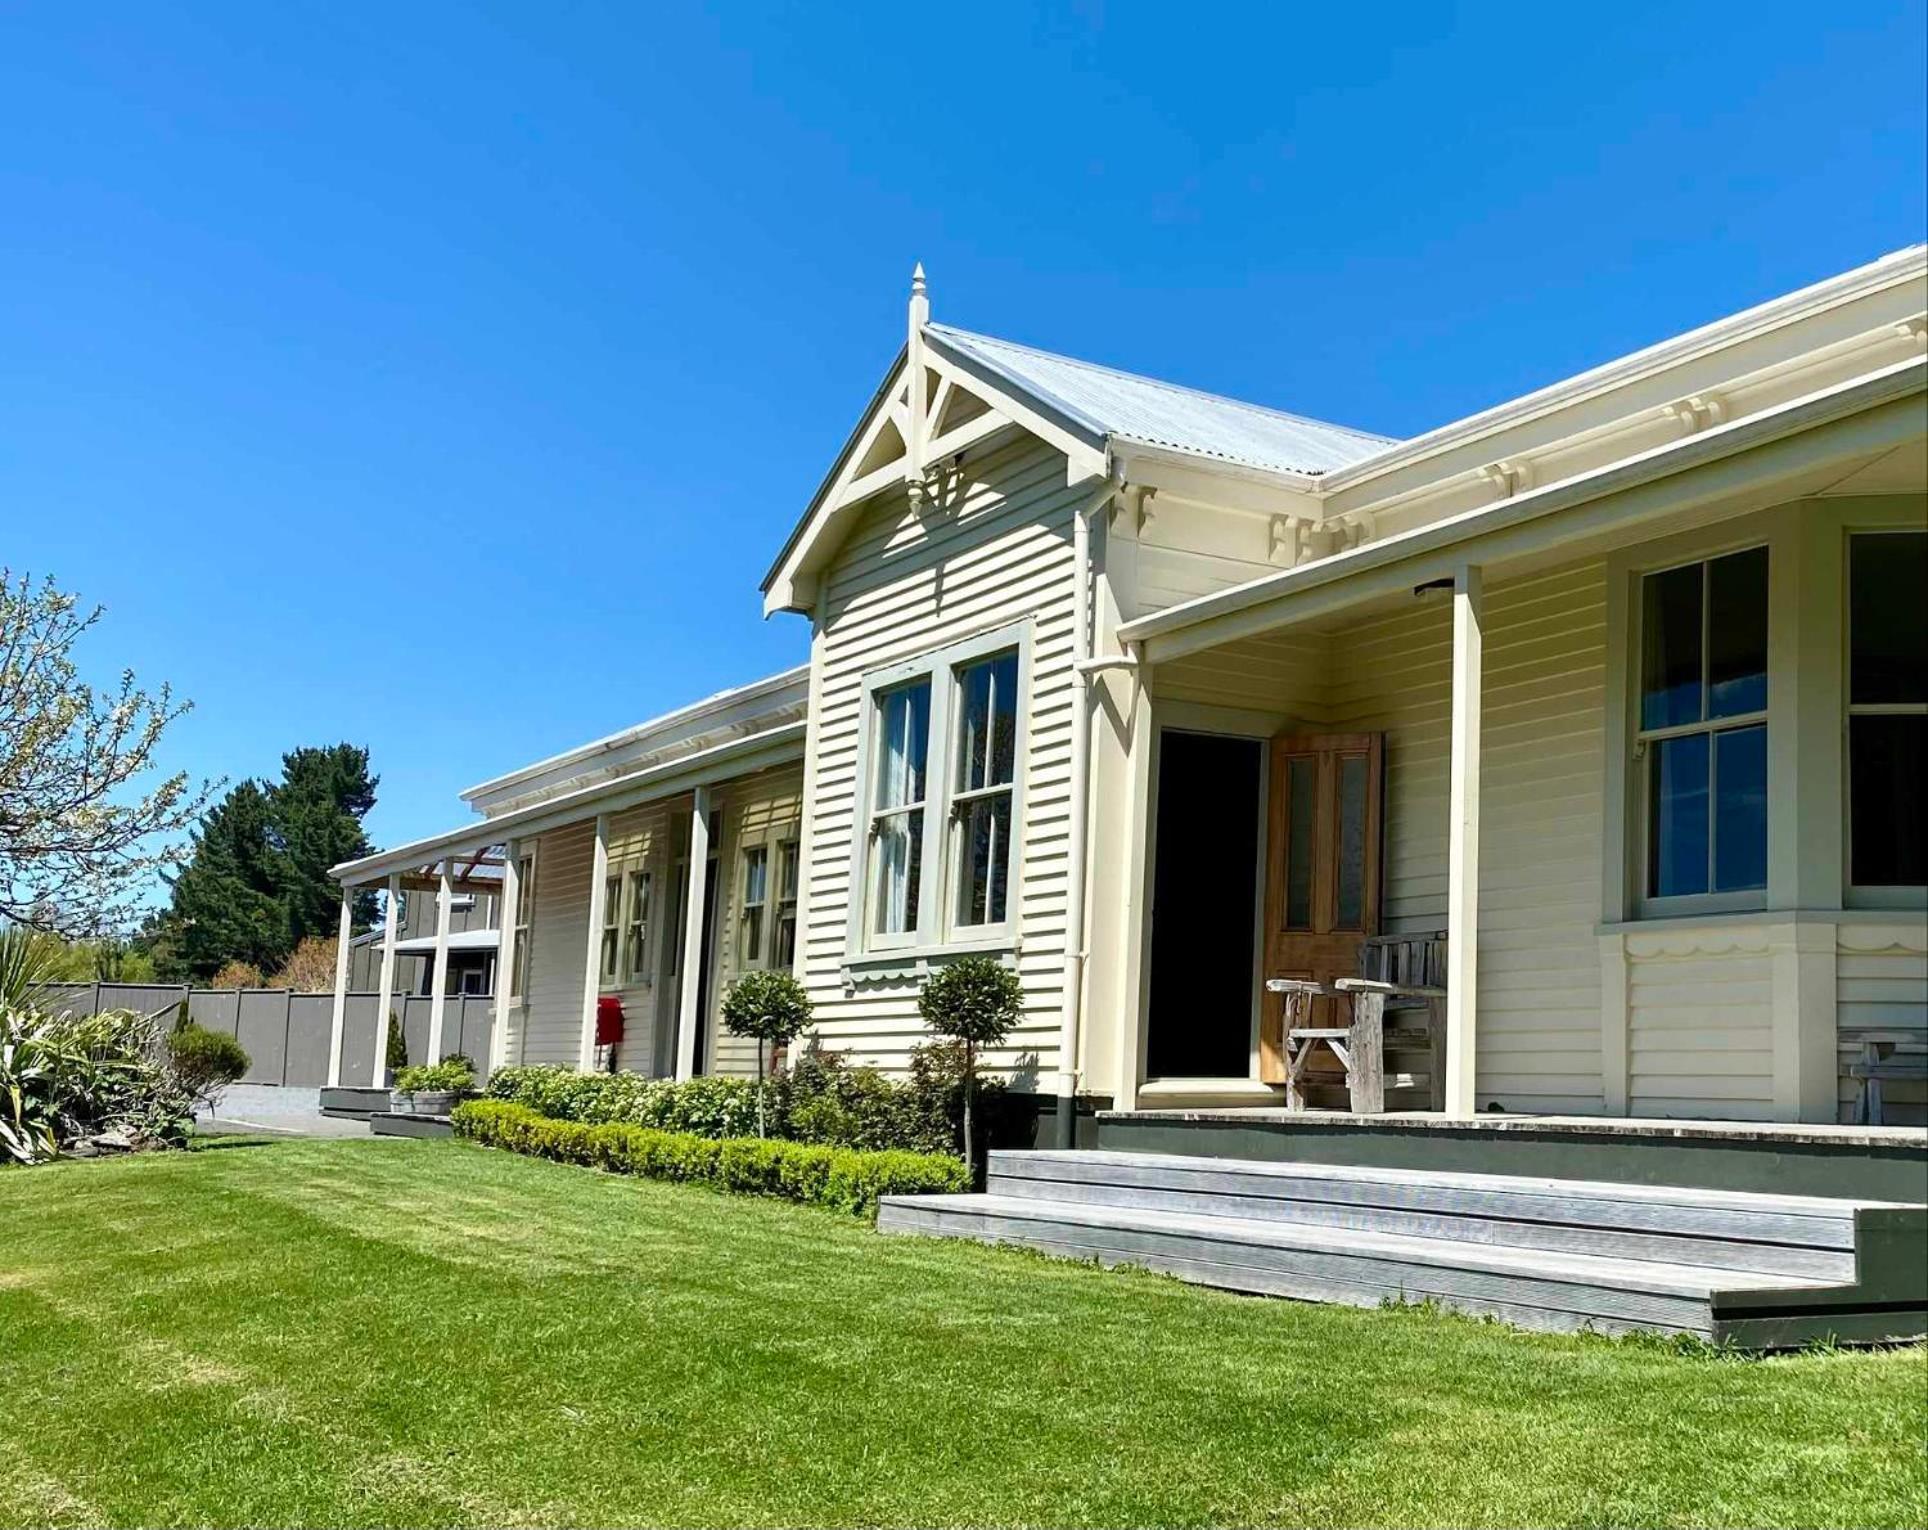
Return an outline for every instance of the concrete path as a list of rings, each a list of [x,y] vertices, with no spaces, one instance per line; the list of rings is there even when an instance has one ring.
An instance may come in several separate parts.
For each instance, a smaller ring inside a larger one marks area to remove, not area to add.
[[[210,1133],[255,1133],[339,1137],[366,1137],[371,1134],[366,1122],[323,1116],[319,1109],[319,1089],[238,1084],[227,1088],[212,1115],[203,1114],[199,1122],[200,1129]]]

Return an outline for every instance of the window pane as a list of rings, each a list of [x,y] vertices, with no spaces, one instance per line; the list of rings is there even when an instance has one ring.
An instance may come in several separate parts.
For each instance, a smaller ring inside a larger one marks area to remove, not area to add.
[[[760,904],[765,901],[767,874],[767,847],[757,846],[746,850],[744,856],[744,880],[742,898],[746,904]]]
[[[884,694],[879,700],[881,738],[877,774],[876,806],[884,809],[924,800],[928,741],[930,686],[926,680]]]
[[[1702,565],[1696,564],[1643,578],[1642,677],[1641,727],[1655,729],[1701,720]]]
[[[1759,725],[1714,734],[1715,768],[1714,891],[1724,892],[1765,888],[1766,882],[1767,840],[1767,755],[1765,726]]]
[[[1928,586],[1928,532],[1856,535],[1850,539],[1851,702],[1861,704],[1928,701],[1928,610],[1923,605]]]
[[[1922,809],[1924,782],[1928,780],[1928,716],[1918,715],[1856,716],[1850,719],[1851,882],[1861,887],[1920,886],[1928,882],[1928,824]]]
[[[773,965],[784,971],[794,968],[796,935],[796,916],[794,906],[779,909],[774,935]]]
[[[1304,756],[1288,760],[1288,827],[1285,924],[1288,929],[1310,929],[1312,921],[1312,887],[1315,841],[1316,802],[1316,760]]]
[[[1006,916],[1007,891],[1010,857],[1011,795],[1006,792],[972,801],[962,816],[957,922],[966,926],[1002,923]]]
[[[1758,548],[1712,560],[1709,566],[1708,674],[1708,716],[1712,718],[1736,716],[1766,710],[1767,690],[1768,549]]]
[[[1651,751],[1649,809],[1649,896],[1661,897],[1701,893],[1708,891],[1709,809],[1709,735],[1697,734],[1658,742]]]
[[[764,911],[761,906],[751,906],[744,909],[742,915],[740,956],[744,966],[753,966],[761,960],[763,920]]]
[[[793,841],[781,843],[778,850],[778,895],[780,899],[793,900],[798,896],[799,845]]]
[[[1348,756],[1339,761],[1339,846],[1337,928],[1345,930],[1363,930],[1363,906],[1365,887],[1367,796],[1367,760],[1361,756]]]
[[[1017,655],[1008,653],[968,665],[959,671],[960,695],[960,726],[957,779],[960,790],[971,791],[1010,782],[1014,761]]]
[[[527,991],[529,935],[527,928],[515,930],[511,950],[512,968],[510,992],[518,996]]]
[[[876,873],[875,887],[876,901],[874,928],[878,934],[906,933],[916,927],[921,871],[923,811],[918,809],[879,820],[875,841]]]

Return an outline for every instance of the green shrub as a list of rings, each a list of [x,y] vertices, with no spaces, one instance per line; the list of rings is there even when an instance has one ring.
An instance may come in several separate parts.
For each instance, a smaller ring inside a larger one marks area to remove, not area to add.
[[[765,1138],[712,1138],[620,1122],[595,1124],[552,1118],[505,1099],[484,1099],[460,1104],[451,1116],[456,1134],[492,1147],[649,1178],[705,1185],[734,1193],[762,1195],[826,1207],[852,1216],[872,1216],[883,1195],[968,1191],[972,1176],[962,1161],[950,1156],[899,1151],[870,1152]]]
[[[404,1024],[400,1015],[391,1010],[386,1034],[385,1051],[385,1067],[399,1075],[400,1071],[409,1067]]]
[[[407,1092],[440,1092],[467,1093],[475,1087],[474,1064],[465,1056],[454,1054],[437,1063],[401,1068],[396,1075],[395,1088]]]
[[[250,1068],[250,1056],[235,1037],[190,1023],[178,1026],[165,1038],[169,1065],[175,1077],[194,1099],[211,1105],[225,1087],[242,1078]]]
[[[1022,1014],[1023,992],[1016,974],[989,956],[968,956],[939,968],[923,983],[918,1002],[920,1016],[935,1033],[963,1044],[963,1137],[965,1159],[972,1162],[976,1052],[981,1047],[1001,1044]]]
[[[752,1081],[704,1076],[683,1082],[649,1079],[634,1073],[586,1074],[552,1064],[503,1067],[491,1075],[487,1092],[491,1097],[516,1102],[552,1118],[594,1124],[619,1122],[715,1138],[754,1134],[757,1110],[755,1087]],[[782,1136],[783,1090],[773,1089],[770,1107],[776,1133]]]
[[[30,1163],[53,1157],[77,1141],[113,1129],[138,1145],[178,1145],[185,1141],[193,1120],[194,1101],[170,1069],[160,1066],[161,1030],[157,1021],[132,1011],[118,1010],[91,1015],[50,1014],[0,1003],[0,1160]]]

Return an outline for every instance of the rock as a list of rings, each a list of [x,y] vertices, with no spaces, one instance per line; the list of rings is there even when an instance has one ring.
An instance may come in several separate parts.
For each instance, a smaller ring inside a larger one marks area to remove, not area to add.
[[[119,1129],[110,1129],[96,1134],[87,1140],[99,1153],[120,1152],[132,1152],[136,1145],[129,1133]]]

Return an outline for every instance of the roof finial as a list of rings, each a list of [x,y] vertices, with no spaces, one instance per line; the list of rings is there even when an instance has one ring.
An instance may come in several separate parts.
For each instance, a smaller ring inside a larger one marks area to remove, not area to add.
[[[926,280],[923,265],[919,262],[914,266],[909,303],[909,328],[914,337],[929,320],[929,302]]]

